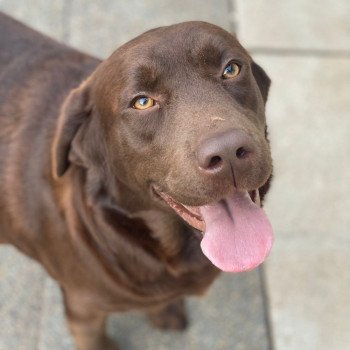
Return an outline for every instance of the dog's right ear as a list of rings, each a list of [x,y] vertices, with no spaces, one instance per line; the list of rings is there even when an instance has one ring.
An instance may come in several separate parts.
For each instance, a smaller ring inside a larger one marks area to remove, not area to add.
[[[88,118],[92,109],[89,97],[89,87],[86,81],[76,89],[72,90],[64,102],[59,116],[51,152],[52,152],[52,169],[54,177],[59,178],[65,173],[69,166],[69,155],[72,142],[79,129]]]
[[[266,104],[267,99],[269,90],[271,84],[271,80],[261,66],[260,66],[254,62],[252,62],[252,72],[257,83],[262,96],[265,104]]]

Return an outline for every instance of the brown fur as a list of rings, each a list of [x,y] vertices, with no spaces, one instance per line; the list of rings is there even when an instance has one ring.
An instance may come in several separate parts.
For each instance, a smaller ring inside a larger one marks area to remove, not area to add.
[[[105,318],[111,311],[144,310],[155,325],[162,328],[184,328],[186,321],[182,296],[190,294],[202,294],[220,272],[203,255],[199,246],[201,235],[182,221],[166,204],[154,196],[150,185],[157,184],[179,202],[190,205],[200,205],[220,199],[233,189],[232,178],[223,173],[215,177],[200,173],[196,164],[196,151],[205,138],[236,128],[244,130],[258,146],[256,164],[236,178],[238,188],[254,188],[262,186],[261,195],[265,193],[271,170],[271,162],[265,131],[264,107],[270,82],[263,70],[256,65],[234,37],[216,26],[201,22],[190,22],[152,30],[127,43],[102,62],[57,43],[0,13],[0,241],[11,244],[41,263],[62,288],[68,320],[79,350],[116,349],[104,333]],[[137,92],[151,94],[159,101],[159,107],[144,111],[137,111],[129,105]],[[221,75],[227,61],[233,58],[242,63],[242,72],[234,82],[222,81]]]

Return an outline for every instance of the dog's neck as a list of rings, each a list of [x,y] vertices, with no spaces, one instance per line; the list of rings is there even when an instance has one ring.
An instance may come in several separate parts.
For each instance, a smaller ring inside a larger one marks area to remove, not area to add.
[[[137,195],[121,184],[117,183],[118,194],[111,189],[106,189],[104,184],[112,182],[103,180],[98,173],[76,166],[72,170],[70,175],[73,179],[73,186],[72,199],[75,203],[74,207],[79,209],[78,214],[85,227],[84,231],[88,238],[96,247],[105,263],[116,268],[120,257],[130,255],[135,263],[134,266],[124,267],[124,269],[140,268],[158,270],[160,274],[166,272],[174,276],[178,276],[188,272],[200,269],[209,264],[200,249],[199,234],[194,233],[192,229],[186,226],[175,214],[152,207],[145,201],[137,200]],[[133,199],[138,202],[135,211],[131,210]],[[118,267],[116,272],[120,273]]]

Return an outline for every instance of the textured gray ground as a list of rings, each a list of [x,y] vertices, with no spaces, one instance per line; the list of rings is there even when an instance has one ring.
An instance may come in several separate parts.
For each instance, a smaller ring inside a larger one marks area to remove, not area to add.
[[[188,305],[191,325],[187,331],[183,333],[174,332],[166,333],[153,329],[142,314],[130,314],[114,315],[109,319],[108,330],[112,337],[116,339],[123,349],[138,350],[156,349],[161,350],[176,350],[180,349],[197,350],[201,349],[206,350],[214,349],[227,350],[269,350],[259,272],[255,272],[234,276],[226,274],[219,278],[206,296],[202,298],[192,298],[188,300]],[[47,276],[40,266],[17,252],[11,247],[1,248],[0,261],[0,308],[1,316],[0,339],[0,350],[26,349],[52,350],[73,349],[72,342],[64,320],[60,293],[56,284]]]
[[[265,266],[267,278],[267,291],[263,290],[261,275],[257,271],[241,275],[223,275],[204,298],[189,300],[191,325],[187,332],[165,334],[150,328],[143,316],[136,314],[112,316],[107,329],[125,349],[160,350],[210,350],[214,349],[247,350],[260,350],[271,349],[263,292],[269,296],[275,350],[346,350],[350,343],[350,293],[350,273],[348,268],[350,261],[350,198],[349,194],[350,172],[349,158],[350,144],[350,2],[346,0],[323,0],[319,2],[304,0],[287,1],[275,0],[186,0],[118,0],[68,0],[58,1],[30,0],[0,0],[0,9],[52,36],[90,53],[103,58],[128,39],[150,28],[186,20],[199,19],[215,23],[231,31],[236,31],[241,40],[274,80],[267,108],[275,167],[274,185],[268,199],[267,208],[275,228],[277,238],[271,257]],[[0,252],[0,350],[72,349],[72,343],[63,319],[60,293],[57,287],[41,268],[9,247],[1,247]]]

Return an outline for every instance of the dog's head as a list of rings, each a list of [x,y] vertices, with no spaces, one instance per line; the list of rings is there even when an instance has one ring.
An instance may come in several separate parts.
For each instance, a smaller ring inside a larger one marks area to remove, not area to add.
[[[270,81],[263,69],[255,63],[234,36],[216,26],[201,22],[189,22],[151,30],[122,46],[100,65],[90,78],[70,94],[63,107],[53,149],[54,172],[61,177],[72,162],[105,173],[122,183],[141,198],[146,196],[156,206],[167,205],[192,226],[206,233],[202,242],[203,251],[216,265],[225,270],[236,271],[250,269],[256,266],[266,257],[272,242],[271,228],[259,205],[259,190],[265,186],[271,175],[272,165],[269,147],[266,137],[265,107]]]

